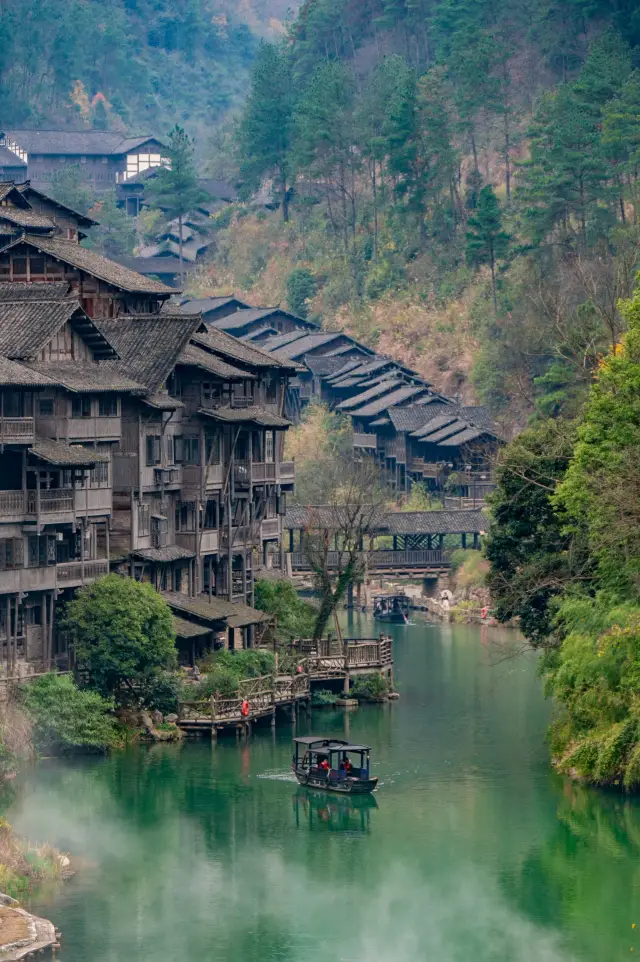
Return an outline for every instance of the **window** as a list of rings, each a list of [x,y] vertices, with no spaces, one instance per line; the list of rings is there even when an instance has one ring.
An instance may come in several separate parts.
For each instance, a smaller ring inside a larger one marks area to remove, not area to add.
[[[91,397],[84,395],[75,395],[72,400],[72,418],[87,418],[91,417]]]
[[[200,464],[199,435],[183,435],[185,436],[175,435],[174,447],[175,463],[194,464]]]
[[[168,522],[167,518],[156,516],[152,518],[151,525],[151,539],[153,547],[166,547],[168,539]]]
[[[191,532],[195,531],[195,502],[183,502],[176,505],[175,516],[175,528],[177,532]]]
[[[27,559],[27,566],[31,568],[43,567],[55,564],[57,560],[57,540],[54,535],[42,536],[33,535],[28,537],[27,546],[28,550]]]
[[[268,463],[273,463],[275,455],[275,433],[269,430],[265,435],[265,461]]]
[[[147,503],[138,503],[138,537],[145,537],[149,535],[150,531],[150,505]]]
[[[276,402],[277,398],[277,379],[275,375],[270,375],[267,381],[266,386],[266,401],[270,403]]]
[[[27,625],[36,626],[42,625],[42,605],[31,605],[25,609],[25,620]]]
[[[167,458],[167,464],[171,465],[175,463],[174,456],[174,436],[170,434],[166,436]]]
[[[90,472],[90,487],[94,488],[99,487],[109,487],[109,462],[98,462]]]
[[[12,569],[22,567],[24,560],[24,546],[23,539],[4,539],[0,540],[0,570]]]
[[[117,397],[110,395],[101,396],[99,400],[99,417],[114,417],[118,415],[118,406]]]
[[[216,405],[221,400],[222,394],[222,388],[221,383],[206,381],[202,383],[202,401],[204,407],[211,407]]]
[[[182,394],[182,386],[180,380],[174,372],[169,377],[166,384],[168,393],[171,397],[179,398]]]
[[[146,462],[147,466],[151,466],[160,464],[161,458],[161,436],[149,435],[146,438]]]
[[[37,257],[31,256],[30,261],[30,270],[31,276],[38,275],[45,275],[45,259],[42,257]]]
[[[38,405],[38,412],[40,416],[53,416],[54,412],[54,400],[51,398],[39,398]]]
[[[205,438],[205,447],[206,451],[205,458],[208,465],[220,464],[221,454],[220,434],[216,433],[215,435],[207,435]]]
[[[209,530],[218,528],[218,501],[210,499],[206,502],[206,506],[204,514],[203,525],[204,529]]]

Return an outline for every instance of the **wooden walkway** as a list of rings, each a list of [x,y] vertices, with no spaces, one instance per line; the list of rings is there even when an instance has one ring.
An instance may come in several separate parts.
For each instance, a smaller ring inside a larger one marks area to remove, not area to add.
[[[299,672],[293,675],[270,675],[246,679],[241,682],[237,694],[231,698],[212,697],[208,699],[186,700],[180,702],[178,726],[188,732],[211,732],[214,736],[222,730],[235,728],[237,733],[249,734],[253,723],[267,718],[275,726],[277,709],[286,709],[292,716],[300,704],[309,709],[311,700],[311,688],[313,683],[344,680],[346,685],[351,677],[377,671],[391,676],[393,668],[392,640],[381,634],[377,639],[323,639],[319,645],[309,640],[303,640],[286,647],[287,651],[299,657]]]

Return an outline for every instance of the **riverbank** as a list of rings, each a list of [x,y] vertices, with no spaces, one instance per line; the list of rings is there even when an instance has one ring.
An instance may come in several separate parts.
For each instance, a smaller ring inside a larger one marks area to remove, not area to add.
[[[0,893],[0,958],[5,962],[18,962],[23,959],[28,959],[59,946],[59,935],[53,923],[48,920],[32,914],[21,908],[18,902],[5,894]]]

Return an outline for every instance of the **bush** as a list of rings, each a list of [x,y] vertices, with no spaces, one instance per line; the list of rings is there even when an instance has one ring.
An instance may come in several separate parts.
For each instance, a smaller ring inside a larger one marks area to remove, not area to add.
[[[65,625],[73,638],[78,665],[88,675],[88,686],[106,697],[113,697],[118,704],[144,706],[149,693],[153,693],[164,670],[173,667],[176,661],[175,644],[171,612],[165,600],[149,585],[113,574],[100,579],[88,587],[82,588],[68,605],[65,616]]]
[[[245,679],[275,674],[275,657],[273,653],[262,649],[250,649],[236,652],[224,650],[212,653],[202,662],[200,667],[206,674],[197,687],[197,696],[204,699],[215,695],[222,698],[231,698],[238,694],[240,682]]]
[[[279,640],[289,640],[293,638],[304,638],[312,635],[317,613],[316,606],[300,598],[291,582],[285,579],[277,580],[257,580],[255,586],[255,607],[276,617],[275,633]]]
[[[69,751],[78,749],[107,750],[115,741],[115,722],[110,712],[114,704],[96,693],[79,689],[71,677],[51,673],[23,686],[22,695],[25,708],[33,721],[33,736],[35,747],[41,751]]]
[[[309,310],[309,306],[308,302],[315,296],[317,289],[316,281],[312,272],[305,268],[296,268],[291,273],[287,279],[286,285],[287,289],[287,300],[290,310],[295,314],[304,319],[308,318]]]
[[[387,679],[377,672],[357,677],[351,688],[349,696],[360,701],[366,701],[377,700],[383,697],[389,693],[389,685]]]
[[[317,706],[330,706],[335,705],[339,697],[336,693],[326,689],[317,689],[312,692],[312,705]]]

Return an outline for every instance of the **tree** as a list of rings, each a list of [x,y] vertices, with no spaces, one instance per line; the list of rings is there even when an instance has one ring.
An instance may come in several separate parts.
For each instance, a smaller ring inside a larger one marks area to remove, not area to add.
[[[67,165],[57,171],[52,178],[48,191],[51,197],[74,210],[86,215],[96,202],[96,197],[91,185],[85,182],[82,171],[79,165]]]
[[[99,226],[92,231],[87,246],[99,251],[108,257],[116,258],[120,255],[131,255],[136,243],[136,232],[135,221],[127,215],[123,209],[117,206],[115,190],[111,190],[104,193],[99,200],[91,210],[91,215],[99,221]]]
[[[40,751],[71,751],[81,749],[98,751],[108,749],[115,742],[115,721],[112,715],[113,702],[92,691],[81,691],[70,676],[63,676],[50,673],[37,678],[23,687],[22,692],[23,703],[33,722],[33,736],[35,747]]]
[[[275,176],[277,193],[285,223],[289,218],[289,192],[293,182],[292,141],[293,115],[295,104],[295,91],[289,54],[284,46],[262,42],[252,70],[251,86],[238,133],[238,143],[241,157],[240,176],[256,188],[265,176]]]
[[[317,614],[315,606],[298,595],[294,586],[291,582],[285,579],[277,580],[265,580],[257,579],[255,586],[255,607],[276,617],[275,633],[279,640],[286,641],[293,639],[307,638],[311,636]]]
[[[572,434],[567,425],[550,420],[525,432],[509,445],[503,454],[496,473],[496,490],[491,499],[492,518],[484,549],[491,566],[486,582],[491,592],[493,610],[500,622],[507,622],[518,617],[521,631],[534,647],[556,644],[553,634],[554,602],[577,573],[584,569],[584,558],[563,528],[563,518],[555,510],[553,497],[567,470],[572,449]]]
[[[183,237],[183,220],[186,215],[208,199],[208,194],[199,184],[193,160],[194,149],[192,141],[183,129],[176,125],[170,133],[167,154],[169,165],[159,167],[146,183],[146,191],[152,208],[162,211],[167,221],[178,220],[180,280],[182,286],[184,282]]]
[[[602,143],[608,159],[615,167],[621,187],[620,203],[621,219],[625,223],[625,196],[629,197],[634,209],[634,222],[638,222],[638,210],[640,206],[638,194],[638,173],[640,169],[640,71],[635,70],[628,78],[620,90],[618,96],[604,104],[602,115]]]
[[[170,608],[151,585],[113,574],[101,579],[82,589],[67,606],[64,624],[71,634],[78,670],[87,673],[89,687],[106,697],[114,697],[119,704],[148,704],[151,692],[162,677],[162,671],[175,665],[174,635]]]
[[[317,288],[315,278],[311,271],[305,268],[295,268],[287,278],[287,300],[289,308],[295,314],[303,319],[307,319],[309,314],[309,301],[315,296]]]
[[[319,597],[319,606],[313,636],[316,641],[321,638],[330,620],[336,613],[349,587],[362,579],[365,570],[364,551],[364,539],[372,534],[383,509],[387,493],[380,482],[379,472],[373,461],[344,460],[334,466],[334,493],[329,504],[320,509],[310,509],[310,518],[304,533],[303,549],[310,566],[315,589]]]
[[[466,257],[469,264],[475,267],[486,264],[490,265],[494,310],[497,315],[496,272],[496,265],[499,260],[505,259],[508,253],[511,238],[502,228],[502,218],[500,208],[492,187],[488,184],[479,193],[475,214],[469,218],[466,247]]]

